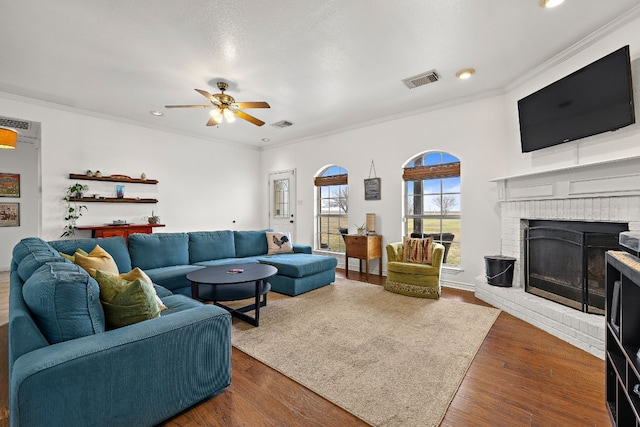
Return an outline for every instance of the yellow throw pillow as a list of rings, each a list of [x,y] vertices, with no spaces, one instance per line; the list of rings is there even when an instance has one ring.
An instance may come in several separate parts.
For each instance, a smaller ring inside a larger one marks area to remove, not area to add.
[[[96,275],[96,270],[99,270],[115,274],[116,275],[119,273],[117,265],[111,256],[111,255],[98,245],[96,245],[94,249],[89,254],[84,255],[78,251],[74,254],[74,262],[88,272],[94,279]]]
[[[136,279],[140,279],[144,284],[148,286],[155,296],[156,301],[158,304],[158,306],[161,311],[167,309],[166,305],[162,301],[158,296],[152,281],[149,277],[144,271],[137,267],[127,273],[123,273],[118,275],[119,278],[129,281],[132,281]]]
[[[426,238],[412,238],[404,237],[403,242],[403,247],[402,262],[408,262],[426,264],[432,264],[432,249],[433,239],[432,237]]]
[[[150,289],[148,285],[138,278],[132,281],[128,281],[98,270],[96,273],[96,279],[100,288],[100,299],[104,310],[106,323],[111,328],[117,328],[159,317],[160,313],[154,294]]]

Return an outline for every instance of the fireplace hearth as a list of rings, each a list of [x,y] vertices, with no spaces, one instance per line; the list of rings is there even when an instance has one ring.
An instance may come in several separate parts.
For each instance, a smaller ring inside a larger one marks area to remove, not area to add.
[[[587,313],[604,314],[605,302],[605,251],[618,248],[618,233],[628,230],[628,224],[620,223],[541,220],[529,220],[525,233],[524,271],[525,291]]]
[[[582,302],[577,303],[577,310],[552,300],[525,291],[525,251],[528,244],[524,237],[533,220],[546,220],[570,223],[583,222],[588,224],[603,223],[615,223],[627,225],[630,231],[640,232],[640,157],[613,159],[617,157],[598,156],[598,161],[589,155],[578,157],[578,150],[575,158],[560,156],[557,163],[553,154],[530,158],[532,168],[530,173],[495,179],[500,206],[500,255],[516,258],[513,285],[510,289],[487,284],[485,275],[479,276],[475,283],[477,297],[560,338],[601,358],[605,359],[605,342],[606,328],[601,315],[582,311]],[[598,287],[588,282],[588,288],[592,290]]]

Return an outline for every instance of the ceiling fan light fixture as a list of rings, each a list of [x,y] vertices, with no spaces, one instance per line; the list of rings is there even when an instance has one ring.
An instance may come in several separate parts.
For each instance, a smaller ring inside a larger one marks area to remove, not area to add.
[[[456,77],[463,80],[468,79],[475,73],[475,69],[471,68],[467,68],[469,69],[464,69],[459,71],[456,73]]]
[[[552,8],[557,6],[563,3],[565,1],[563,0],[540,0],[540,6],[544,8]]]
[[[215,108],[210,112],[210,116],[219,123],[221,120],[222,122],[222,112],[220,109],[216,108]]]
[[[226,82],[218,82],[218,87],[222,93],[213,94],[201,89],[194,90],[206,98],[212,105],[165,105],[165,108],[209,108],[213,108],[210,113],[211,117],[205,126],[218,126],[225,118],[228,123],[235,122],[236,116],[257,126],[263,126],[265,123],[261,120],[243,111],[244,109],[259,108],[270,108],[269,104],[263,101],[257,102],[236,102],[234,98],[224,93],[228,86]]]
[[[224,109],[223,114],[228,123],[231,123],[235,121],[235,116],[232,111],[231,111],[228,109]]]
[[[0,149],[15,149],[17,141],[18,134],[15,130],[6,128],[0,128]]]

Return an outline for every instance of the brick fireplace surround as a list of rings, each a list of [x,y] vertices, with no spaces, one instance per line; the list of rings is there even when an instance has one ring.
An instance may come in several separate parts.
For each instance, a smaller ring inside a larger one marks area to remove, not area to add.
[[[604,360],[605,316],[588,314],[528,293],[524,292],[524,274],[522,270],[524,253],[524,230],[528,220],[537,219],[596,222],[627,222],[631,231],[640,231],[640,159],[634,158],[597,164],[570,167],[550,172],[543,172],[520,176],[496,179],[500,204],[501,226],[501,247],[502,255],[516,258],[513,287],[507,288],[488,285],[485,276],[476,278],[475,293],[477,297],[562,339]]]

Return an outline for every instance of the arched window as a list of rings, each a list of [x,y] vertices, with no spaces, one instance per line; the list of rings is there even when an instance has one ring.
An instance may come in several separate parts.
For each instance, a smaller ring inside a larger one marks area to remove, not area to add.
[[[348,229],[348,175],[345,168],[338,166],[329,166],[322,171],[319,176],[315,177],[314,184],[317,189],[317,194],[316,209],[317,213],[316,240],[316,249],[338,252],[345,252],[345,244],[343,234],[346,234]]]
[[[408,162],[403,171],[403,177],[405,188],[404,215],[405,229],[405,235],[415,237],[423,237],[433,236],[435,241],[441,243],[445,246],[445,264],[460,266],[460,245],[461,241],[460,214],[460,160],[453,155],[443,152],[427,152],[416,156]]]

